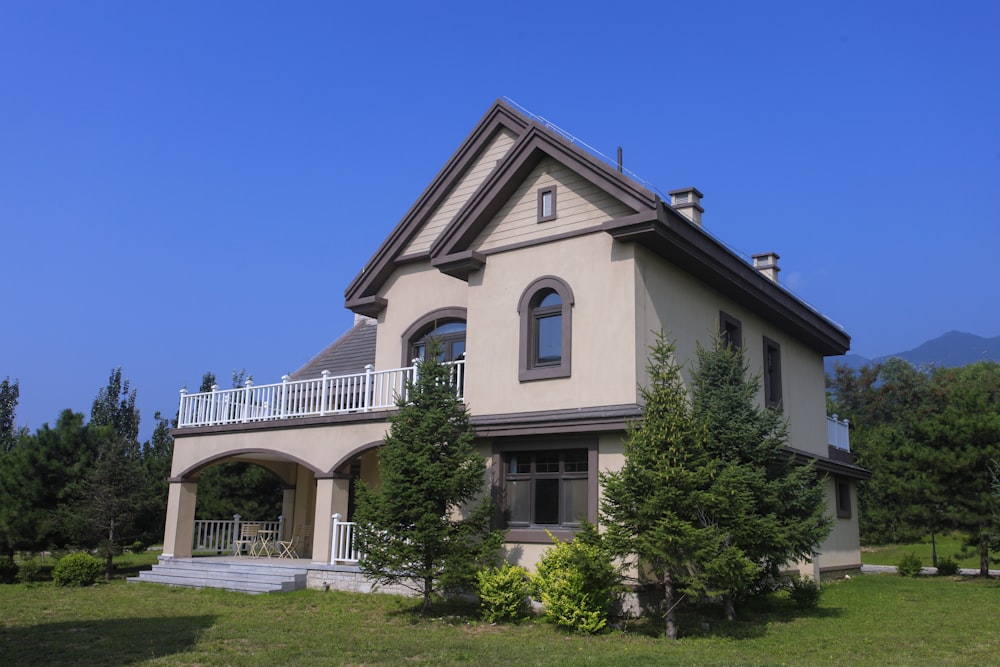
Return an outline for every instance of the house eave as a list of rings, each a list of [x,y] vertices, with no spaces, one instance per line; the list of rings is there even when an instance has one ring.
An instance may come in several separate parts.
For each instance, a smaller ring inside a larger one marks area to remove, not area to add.
[[[603,226],[604,231],[618,241],[639,244],[688,272],[700,280],[753,310],[803,341],[825,356],[846,354],[850,347],[850,337],[841,329],[752,267],[712,237],[662,202],[658,202],[656,210],[607,221]]]

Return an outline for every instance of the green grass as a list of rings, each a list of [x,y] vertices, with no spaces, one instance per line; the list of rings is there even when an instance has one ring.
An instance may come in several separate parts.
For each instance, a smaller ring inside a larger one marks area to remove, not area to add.
[[[929,535],[917,544],[896,544],[862,548],[862,563],[872,565],[896,565],[905,554],[914,553],[922,560],[924,566],[932,566],[932,546]],[[936,535],[935,541],[938,558],[950,557],[958,561],[960,568],[968,568],[979,569],[979,556],[974,550],[963,547],[961,535],[955,534]]]
[[[179,665],[483,664],[710,665],[931,665],[996,663],[1000,641],[995,625],[1000,613],[1000,584],[995,580],[908,577],[870,575],[825,585],[818,610],[799,611],[781,594],[739,611],[741,620],[727,625],[714,611],[706,616],[687,613],[681,619],[682,640],[674,643],[660,638],[656,626],[633,622],[627,629],[596,637],[573,636],[543,622],[493,626],[478,621],[470,607],[441,607],[433,616],[419,616],[412,600],[388,596],[309,591],[269,596],[254,596],[210,590],[200,591],[118,581],[80,589],[61,589],[49,584],[0,586],[0,653],[4,664]]]

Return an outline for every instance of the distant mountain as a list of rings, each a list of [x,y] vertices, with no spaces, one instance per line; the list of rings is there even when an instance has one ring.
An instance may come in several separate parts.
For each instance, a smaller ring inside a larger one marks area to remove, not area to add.
[[[887,355],[871,359],[852,354],[826,358],[824,365],[827,373],[832,374],[836,363],[856,369],[874,362],[880,362],[895,357],[901,358],[916,366],[931,366],[954,367],[966,365],[980,361],[989,360],[1000,362],[1000,337],[986,338],[968,333],[952,331],[922,344],[911,350]]]

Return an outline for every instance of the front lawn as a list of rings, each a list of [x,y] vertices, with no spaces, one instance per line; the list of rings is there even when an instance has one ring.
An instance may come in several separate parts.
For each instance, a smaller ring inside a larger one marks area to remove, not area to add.
[[[925,567],[932,566],[932,545],[929,535],[918,543],[912,544],[896,544],[862,547],[862,563],[869,565],[897,565],[904,556],[910,553],[914,553],[920,558]],[[938,558],[949,557],[957,561],[960,568],[979,569],[979,557],[977,552],[973,549],[963,547],[963,537],[958,534],[936,535],[935,541]],[[997,565],[991,564],[992,569]]]
[[[210,590],[200,591],[118,581],[81,589],[56,588],[52,584],[0,586],[0,651],[4,664],[206,665],[457,664],[628,664],[738,665],[895,664],[906,665],[989,664],[1000,654],[996,620],[1000,615],[1000,584],[996,580],[929,578],[869,575],[826,585],[819,609],[799,612],[784,595],[769,599],[732,625],[713,617],[681,616],[682,640],[673,643],[651,634],[657,630],[638,623],[599,637],[573,636],[542,622],[495,626],[478,622],[469,607],[440,608],[432,617],[419,616],[412,600],[388,596],[309,591],[269,596],[254,596]]]

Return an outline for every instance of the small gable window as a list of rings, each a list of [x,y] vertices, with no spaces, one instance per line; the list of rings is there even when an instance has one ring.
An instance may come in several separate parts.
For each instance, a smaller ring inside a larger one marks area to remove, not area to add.
[[[519,380],[526,381],[570,376],[571,344],[571,320],[573,300],[572,292],[565,282],[553,276],[546,276],[533,282],[522,294],[518,307],[520,321]]]
[[[538,222],[545,222],[556,218],[556,187],[554,186],[538,189]]]

